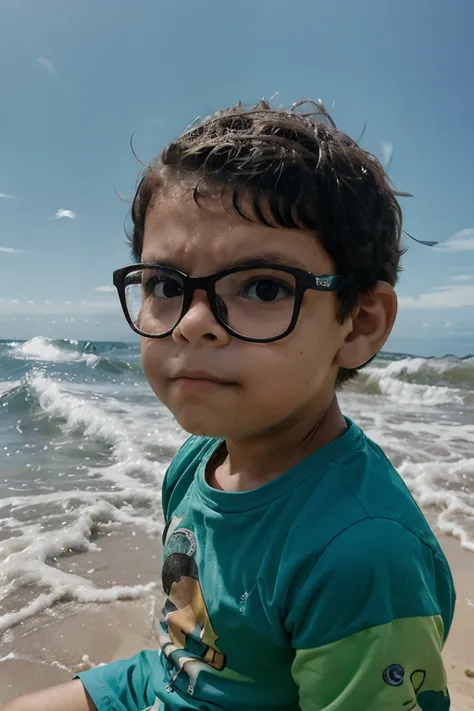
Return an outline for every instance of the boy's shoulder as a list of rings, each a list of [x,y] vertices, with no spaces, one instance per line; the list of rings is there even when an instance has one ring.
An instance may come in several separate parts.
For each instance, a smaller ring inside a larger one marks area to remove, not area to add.
[[[281,585],[290,614],[289,624],[296,624],[297,610],[311,605],[314,600],[326,600],[327,626],[319,622],[319,644],[328,644],[337,638],[337,628],[328,622],[336,620],[352,633],[398,618],[432,615],[442,615],[445,635],[450,629],[455,596],[451,572],[442,550],[426,519],[402,479],[380,447],[351,422],[351,440],[349,446],[341,448],[318,481],[318,485],[305,487],[299,492],[300,508],[286,537],[283,559],[280,569],[284,575],[292,571],[290,588],[283,579]],[[357,609],[364,607],[364,614],[359,615]],[[303,644],[309,643],[302,631]]]
[[[339,537],[351,546],[351,541],[355,542],[359,531],[365,531],[366,537],[379,536],[389,542],[390,537],[404,539],[407,532],[438,555],[439,545],[427,521],[405,483],[380,446],[369,437],[352,420],[348,420],[349,430],[341,439],[339,449],[334,451],[334,456],[325,463],[325,470],[316,480],[316,486],[310,481],[297,495],[302,503],[296,529],[300,547],[303,530],[308,534],[308,545],[314,551],[318,540],[320,552]],[[306,467],[318,466],[318,459],[310,456],[306,461]],[[318,523],[316,530],[314,524],[317,519]],[[310,522],[311,533],[307,530]]]

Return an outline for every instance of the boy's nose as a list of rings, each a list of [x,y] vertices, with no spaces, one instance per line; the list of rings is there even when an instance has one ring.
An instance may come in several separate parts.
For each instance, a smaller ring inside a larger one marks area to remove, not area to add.
[[[173,331],[172,336],[176,343],[183,345],[187,343],[197,345],[202,341],[217,347],[225,345],[230,341],[231,336],[215,318],[210,308],[206,293],[201,290],[196,290],[193,296],[193,300],[189,308],[178,325]]]

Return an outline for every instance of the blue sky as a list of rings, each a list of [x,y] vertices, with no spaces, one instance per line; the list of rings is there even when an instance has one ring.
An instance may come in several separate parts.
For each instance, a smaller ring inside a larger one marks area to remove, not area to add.
[[[112,270],[130,261],[122,227],[129,207],[117,199],[113,189],[130,198],[139,168],[127,145],[134,129],[137,154],[146,162],[197,117],[239,101],[250,102],[280,92],[275,102],[288,104],[303,98],[322,98],[341,128],[356,138],[368,122],[362,146],[384,159],[394,152],[390,175],[398,188],[415,194],[402,202],[406,229],[421,239],[439,240],[444,245],[439,251],[410,243],[399,288],[400,310],[390,349],[427,354],[474,352],[474,209],[473,205],[474,117],[472,42],[473,0],[398,0],[392,3],[385,0],[241,0],[237,3],[212,0],[2,0],[0,12],[0,338],[54,337],[102,339],[133,338],[123,321],[111,283]]]

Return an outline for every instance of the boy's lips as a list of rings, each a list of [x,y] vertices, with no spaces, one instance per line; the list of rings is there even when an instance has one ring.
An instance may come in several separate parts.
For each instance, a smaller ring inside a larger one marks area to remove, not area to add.
[[[226,380],[217,376],[214,374],[207,371],[199,370],[180,370],[170,378],[170,380],[179,384],[183,387],[190,388],[224,386],[238,385],[235,381]]]

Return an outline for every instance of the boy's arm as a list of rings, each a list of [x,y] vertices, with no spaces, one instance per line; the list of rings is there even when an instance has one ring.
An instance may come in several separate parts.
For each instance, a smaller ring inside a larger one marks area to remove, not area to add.
[[[446,636],[441,615],[450,622],[455,604],[450,571],[439,561],[436,567],[432,550],[401,524],[387,519],[370,519],[355,524],[332,541],[315,564],[308,563],[300,572],[292,587],[287,625],[296,651],[292,671],[293,677],[299,688],[300,708],[304,711],[434,711],[447,711],[450,705],[441,653]]]

